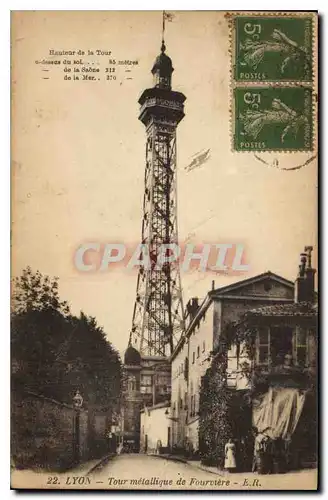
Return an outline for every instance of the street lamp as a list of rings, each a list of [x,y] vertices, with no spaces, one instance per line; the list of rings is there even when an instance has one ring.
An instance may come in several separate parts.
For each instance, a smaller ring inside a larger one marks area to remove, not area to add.
[[[75,395],[73,398],[73,404],[75,412],[74,413],[74,432],[73,441],[74,461],[75,463],[79,463],[80,457],[80,411],[83,404],[83,398],[79,391],[80,390],[77,390]]]

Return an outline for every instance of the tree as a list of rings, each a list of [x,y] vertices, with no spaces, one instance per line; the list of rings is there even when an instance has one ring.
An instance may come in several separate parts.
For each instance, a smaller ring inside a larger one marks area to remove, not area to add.
[[[105,407],[118,405],[121,390],[122,376],[121,362],[117,352],[110,342],[106,338],[104,330],[98,326],[95,318],[87,316],[82,312],[79,318],[72,316],[69,318],[70,322],[70,335],[67,339],[65,347],[57,360],[57,364],[64,363],[65,367],[62,382],[63,386],[72,385],[70,386],[81,390],[89,404]]]
[[[39,271],[33,272],[29,266],[23,270],[22,275],[13,279],[12,288],[12,307],[14,314],[21,314],[32,310],[37,311],[51,310],[56,311],[64,315],[68,315],[70,313],[67,301],[60,301],[58,290],[58,278],[56,277],[43,276]]]
[[[60,300],[58,289],[58,278],[45,277],[38,271],[34,273],[30,268],[26,268],[20,277],[14,279],[11,322],[12,383],[64,402],[71,403],[74,392],[78,389],[82,392],[86,402],[98,407],[117,406],[120,397],[122,372],[120,358],[114,347],[106,338],[105,332],[97,324],[95,318],[89,317],[82,312],[79,318],[71,314],[67,302]]]

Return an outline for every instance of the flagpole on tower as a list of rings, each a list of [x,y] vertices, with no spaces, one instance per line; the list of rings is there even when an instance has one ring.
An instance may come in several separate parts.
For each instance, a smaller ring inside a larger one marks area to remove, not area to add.
[[[162,44],[164,44],[164,40],[165,26],[165,12],[163,9],[162,16]]]
[[[165,21],[170,22],[172,22],[175,16],[171,13],[167,12],[164,10],[162,12],[162,52],[166,51],[165,50]]]

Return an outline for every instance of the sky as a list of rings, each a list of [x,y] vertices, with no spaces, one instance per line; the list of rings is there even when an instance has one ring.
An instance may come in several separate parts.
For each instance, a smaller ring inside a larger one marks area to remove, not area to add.
[[[12,35],[12,275],[18,275],[28,265],[46,274],[59,277],[61,299],[68,300],[73,313],[84,312],[95,317],[120,353],[127,347],[136,290],[136,273],[119,267],[107,272],[83,273],[74,267],[74,253],[80,244],[89,241],[136,244],[140,241],[145,160],[145,130],[138,118],[138,99],[144,89],[152,86],[151,67],[161,48],[161,12],[39,12],[17,12],[13,18]],[[190,238],[196,243],[243,243],[247,250],[248,272],[239,275],[192,272],[181,274],[184,302],[194,296],[205,297],[214,278],[216,288],[270,270],[288,279],[295,280],[300,254],[306,244],[315,246],[313,263],[316,267],[317,211],[317,162],[313,161],[300,169],[288,172],[264,164],[251,153],[232,152],[232,125],[230,77],[231,59],[228,22],[222,12],[176,12],[173,22],[166,25],[167,53],[173,60],[173,89],[186,94],[185,117],[178,127],[178,221],[180,242]],[[97,81],[64,80],[64,56],[48,56],[50,50],[111,51],[111,56],[82,56],[83,60],[100,69],[102,77]],[[312,153],[260,153],[259,157],[270,163],[276,158],[284,169],[303,164]],[[137,60],[138,65],[117,67],[116,80],[104,80],[109,58]],[[201,167],[188,171],[187,167],[196,153],[210,148],[210,158]],[[44,59],[59,59],[60,65],[35,64]]]

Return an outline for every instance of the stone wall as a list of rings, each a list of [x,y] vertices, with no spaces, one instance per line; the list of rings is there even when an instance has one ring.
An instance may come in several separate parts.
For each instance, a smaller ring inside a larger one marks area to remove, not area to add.
[[[84,408],[79,411],[79,439],[76,435],[76,410],[72,407],[49,398],[44,397],[22,389],[12,391],[11,402],[11,454],[13,465],[19,468],[39,468],[59,471],[68,469],[75,464],[77,460],[82,461],[88,460],[95,454],[92,446],[92,441],[101,439],[103,446],[103,451],[106,445],[106,435],[99,435],[93,424],[93,418],[91,422],[88,413]],[[79,441],[79,448],[75,445]]]

